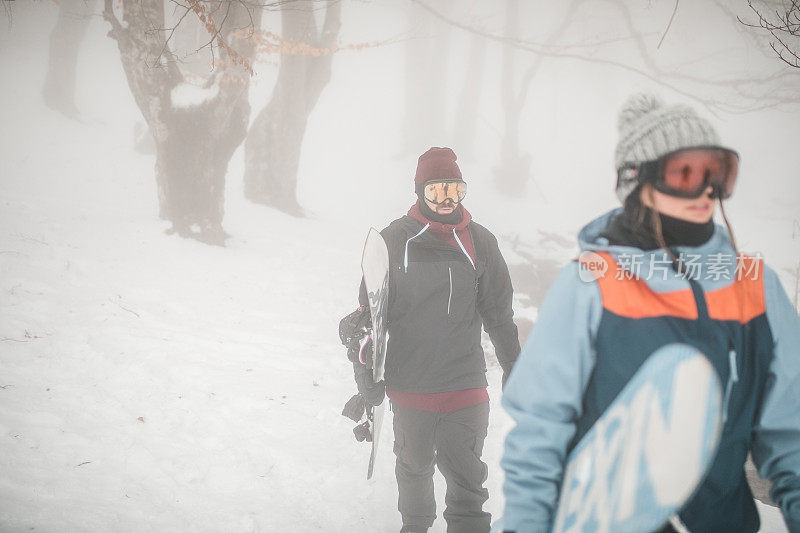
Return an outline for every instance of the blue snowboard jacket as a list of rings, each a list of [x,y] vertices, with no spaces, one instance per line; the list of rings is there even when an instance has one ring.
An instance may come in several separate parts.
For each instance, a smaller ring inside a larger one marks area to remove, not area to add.
[[[664,250],[643,251],[635,247],[611,246],[600,234],[621,210],[617,209],[588,224],[579,234],[580,247],[607,259],[608,270],[602,277],[588,276],[577,261],[565,266],[547,294],[534,329],[521,354],[504,390],[503,406],[517,423],[507,436],[501,463],[505,471],[503,530],[520,533],[549,531],[555,512],[565,459],[570,451],[652,352],[664,345],[676,341],[694,345],[709,357],[723,384],[723,430],[719,448],[705,480],[680,512],[681,520],[692,532],[753,532],[759,529],[758,515],[743,470],[749,451],[762,476],[773,481],[772,498],[778,503],[791,533],[800,533],[800,320],[774,272],[757,259],[745,262],[745,270],[737,274],[735,254],[725,229],[717,225],[710,240],[697,248],[681,247],[672,250],[685,259],[689,277],[674,272]]]

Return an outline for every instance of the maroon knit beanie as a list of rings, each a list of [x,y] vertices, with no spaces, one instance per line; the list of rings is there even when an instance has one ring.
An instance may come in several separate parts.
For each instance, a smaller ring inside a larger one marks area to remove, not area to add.
[[[415,178],[415,184],[423,184],[428,181],[439,179],[455,179],[462,180],[462,176],[459,168],[456,162],[457,157],[451,148],[444,147],[432,147],[419,157]]]

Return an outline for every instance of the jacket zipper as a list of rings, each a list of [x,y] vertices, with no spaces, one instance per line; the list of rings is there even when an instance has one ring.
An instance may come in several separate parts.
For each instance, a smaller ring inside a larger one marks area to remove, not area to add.
[[[450,314],[451,302],[453,288],[452,281],[452,267],[448,266],[449,278],[449,294],[448,301],[447,312],[448,316]]]
[[[722,421],[723,425],[727,422],[729,405],[731,395],[734,384],[738,382],[739,379],[736,358],[736,353],[732,346],[729,352],[729,378],[726,387],[723,403],[723,416]]]

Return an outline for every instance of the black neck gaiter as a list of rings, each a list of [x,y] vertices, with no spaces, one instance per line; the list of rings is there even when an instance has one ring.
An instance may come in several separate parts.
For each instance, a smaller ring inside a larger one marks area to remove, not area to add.
[[[421,213],[426,218],[431,221],[449,225],[456,225],[461,222],[462,218],[462,212],[461,214],[460,204],[456,204],[456,209],[452,212],[448,214],[439,214],[429,208],[424,199],[420,198],[418,202]]]
[[[661,247],[653,232],[653,217],[658,216],[660,220],[664,242],[670,248],[677,246],[695,247],[706,243],[714,233],[714,223],[712,219],[705,223],[694,223],[659,213],[655,212],[642,204],[639,198],[638,189],[626,199],[623,212],[616,216],[601,235],[609,240],[609,244],[636,247],[642,250],[653,250]]]

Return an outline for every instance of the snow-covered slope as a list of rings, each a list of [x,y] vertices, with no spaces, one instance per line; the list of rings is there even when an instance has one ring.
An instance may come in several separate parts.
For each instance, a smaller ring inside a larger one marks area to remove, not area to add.
[[[224,249],[163,234],[164,224],[156,221],[154,193],[148,166],[132,155],[112,159],[105,173],[94,170],[96,153],[113,151],[106,126],[51,119],[39,109],[33,122],[49,124],[39,141],[50,148],[34,154],[4,153],[9,170],[2,182],[0,338],[0,529],[62,531],[280,531],[388,531],[399,528],[390,437],[385,438],[373,484],[365,481],[368,446],[354,441],[351,422],[339,414],[344,403],[354,391],[351,370],[337,336],[338,319],[354,307],[360,245],[366,231],[328,220],[298,220],[231,198],[227,228],[234,236]],[[504,419],[496,407],[486,456],[492,465],[490,508],[499,513],[499,457]],[[497,398],[499,375],[492,368],[492,395]],[[69,171],[57,177],[65,157],[71,160]],[[81,139],[77,144],[58,143],[59,138]]]

